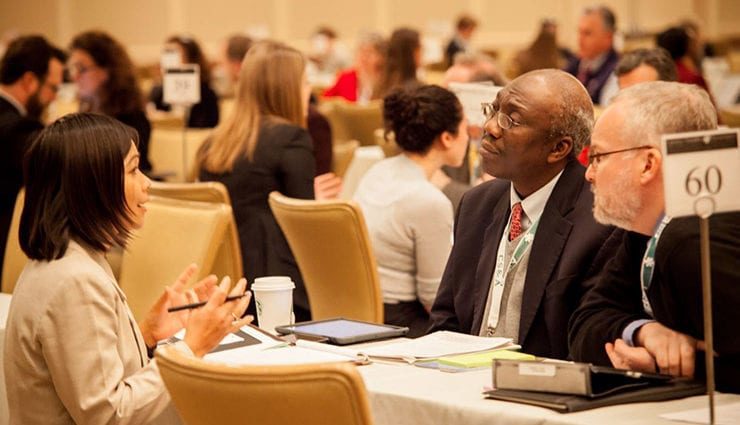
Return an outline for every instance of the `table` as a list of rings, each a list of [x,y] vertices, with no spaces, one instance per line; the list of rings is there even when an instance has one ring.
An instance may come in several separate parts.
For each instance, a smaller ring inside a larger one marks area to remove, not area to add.
[[[8,411],[6,390],[4,374],[3,360],[4,346],[4,338],[8,313],[9,307],[12,296],[4,293],[0,293],[0,425],[6,425],[9,421],[9,415]]]
[[[476,425],[507,424],[530,424],[547,425],[614,423],[635,425],[642,424],[677,424],[660,418],[659,414],[707,407],[706,395],[671,401],[620,405],[567,414],[561,414],[548,409],[520,404],[484,399],[481,393],[484,386],[491,386],[491,369],[477,370],[458,373],[450,373],[407,365],[385,364],[376,363],[358,368],[368,391],[375,425],[457,424]],[[716,394],[716,405],[740,401],[740,395],[728,394]]]

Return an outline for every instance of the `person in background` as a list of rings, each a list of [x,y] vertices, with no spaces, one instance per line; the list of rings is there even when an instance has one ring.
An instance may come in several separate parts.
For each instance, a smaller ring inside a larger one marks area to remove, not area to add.
[[[565,60],[557,43],[557,24],[552,20],[547,19],[542,21],[538,35],[526,50],[518,52],[514,59],[514,70],[513,75],[517,76],[534,70],[551,68],[560,69],[565,65]]]
[[[613,46],[616,27],[616,19],[614,13],[608,8],[604,6],[586,8],[579,20],[578,33],[579,57],[570,62],[564,70],[577,78],[586,88],[594,104],[604,104],[613,94],[604,89],[619,59]]]
[[[454,227],[454,244],[430,316],[431,330],[450,330],[474,335],[512,338],[525,352],[544,357],[567,359],[569,355],[567,341],[568,320],[588,289],[588,280],[602,268],[601,260],[614,251],[605,242],[615,229],[596,223],[590,211],[593,199],[589,184],[583,178],[586,169],[576,160],[577,153],[590,137],[593,121],[593,107],[588,93],[575,78],[560,70],[538,70],[522,75],[498,92],[496,99],[484,109],[487,118],[480,153],[484,171],[497,178],[472,188],[463,196]]]
[[[389,39],[386,65],[378,87],[378,98],[382,98],[392,90],[398,87],[409,85],[418,84],[417,74],[417,70],[421,63],[421,43],[418,31],[408,28],[399,28],[394,31]]]
[[[235,82],[238,81],[241,68],[241,65],[246,54],[254,42],[251,38],[243,34],[234,34],[228,38],[225,51],[226,63],[228,71],[231,81]]]
[[[179,53],[180,64],[198,64],[200,71],[200,102],[192,106],[187,116],[187,126],[191,128],[213,128],[219,123],[219,114],[218,97],[210,85],[211,75],[210,65],[196,40],[187,36],[172,36],[166,40],[165,52],[175,52]],[[157,84],[152,89],[149,95],[149,101],[154,104],[157,110],[170,111],[171,105],[164,103],[164,92],[162,84]]]
[[[323,97],[329,98],[334,97],[340,97],[352,102],[364,103],[377,98],[378,83],[383,72],[387,47],[387,42],[382,36],[376,33],[369,33],[362,36],[359,41],[355,57],[354,67],[343,71],[338,75],[334,85],[323,92]]]
[[[456,30],[454,35],[445,48],[445,57],[446,65],[449,69],[455,62],[455,57],[458,53],[465,52],[470,53],[470,48],[469,44],[473,34],[478,25],[477,21],[469,15],[463,15],[458,18],[456,25]]]
[[[640,48],[625,54],[620,60],[614,72],[614,77],[620,90],[642,82],[657,81],[676,81],[677,77],[675,64],[666,50],[661,48],[654,48],[650,49]],[[589,165],[590,144],[585,146],[578,158],[581,163],[585,166]]]
[[[80,111],[98,113],[111,116],[136,129],[139,137],[140,169],[145,173],[150,173],[152,166],[148,158],[148,149],[151,130],[151,126],[145,112],[144,100],[136,79],[134,66],[128,54],[122,45],[108,34],[100,31],[89,31],[76,35],[70,44],[70,53],[67,66],[71,79],[76,84],[78,97],[80,102]]]
[[[66,55],[41,36],[33,35],[16,38],[10,42],[0,62],[0,275],[2,275],[4,256],[11,221],[17,196],[23,182],[22,161],[26,151],[34,138],[43,127],[41,117],[45,109],[55,98],[60,85],[63,80],[63,71]]]
[[[341,43],[335,30],[328,26],[323,25],[317,28],[311,38],[312,47],[309,56],[310,64],[316,67],[316,72],[326,74],[335,74],[341,70],[347,68],[350,64],[350,55],[345,46]]]
[[[378,266],[378,273],[383,294],[385,323],[409,327],[408,337],[416,337],[424,334],[428,327],[429,314],[451,247],[453,209],[449,199],[429,181],[444,165],[459,166],[466,154],[468,141],[467,124],[460,102],[454,94],[438,86],[425,85],[417,87],[396,90],[385,97],[383,107],[386,132],[392,131],[403,153],[376,163],[363,177],[354,195],[362,210],[366,220]]]
[[[256,277],[276,275],[290,276],[296,285],[294,296],[294,313],[297,321],[310,320],[310,311],[306,290],[298,267],[288,244],[268,205],[268,194],[274,190],[293,198],[314,199],[315,161],[311,139],[305,125],[310,89],[305,73],[305,58],[300,52],[279,42],[261,40],[251,47],[243,61],[233,113],[222,122],[200,148],[196,157],[196,167],[200,181],[219,181],[227,187],[231,200],[240,240],[243,269],[250,283]]]
[[[672,27],[660,33],[656,36],[656,44],[664,49],[668,52],[675,63],[678,76],[677,81],[683,83],[698,85],[709,93],[709,88],[702,75],[701,69],[697,67],[695,61],[689,53],[690,38],[686,29],[681,27]]]
[[[196,274],[197,266],[190,265],[173,284],[167,287],[146,316],[137,324],[105,257],[106,252],[114,245],[125,246],[132,232],[144,224],[150,181],[139,169],[138,135],[133,129],[110,117],[97,114],[80,113],[63,116],[42,132],[29,149],[24,164],[26,195],[20,226],[20,245],[29,259],[14,290],[7,321],[6,336],[11,343],[5,344],[4,363],[10,420],[12,424],[84,424],[180,423],[152,356],[158,341],[166,339],[185,327],[184,339],[175,345],[184,352],[202,358],[226,336],[251,321],[251,317],[239,320],[250,299],[248,295],[237,301],[225,302],[230,283],[227,277],[216,287],[216,276],[207,277],[186,292],[186,284]],[[168,308],[201,300],[208,303],[202,308],[169,314]],[[231,296],[244,293],[247,283],[242,278],[231,291]]]
[[[666,215],[665,191],[670,186],[684,183],[664,180],[665,158],[660,148],[661,136],[665,134],[717,129],[717,113],[707,93],[697,86],[670,82],[647,82],[630,87],[620,92],[598,121],[593,134],[591,160],[586,176],[594,190],[593,216],[601,223],[615,225],[627,231],[616,240],[621,244],[572,318],[570,328],[570,349],[575,360],[646,372],[658,372],[675,376],[702,377],[704,360],[702,351],[704,339],[700,253],[699,221],[697,217],[671,217]],[[718,391],[740,393],[740,345],[736,325],[740,320],[738,284],[740,280],[740,212],[714,214],[710,219],[710,239],[716,382]]]

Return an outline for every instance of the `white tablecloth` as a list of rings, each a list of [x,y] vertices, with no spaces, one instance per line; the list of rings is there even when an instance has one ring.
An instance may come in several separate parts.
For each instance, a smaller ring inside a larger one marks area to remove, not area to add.
[[[8,294],[0,293],[0,425],[5,425],[9,422],[5,382],[3,362],[4,344],[5,330],[9,307],[12,296]]]
[[[548,409],[525,405],[484,399],[482,392],[483,387],[491,384],[491,369],[452,373],[406,365],[376,364],[358,367],[368,390],[375,425],[413,425],[454,424],[477,425],[504,424],[558,424],[599,424],[606,423],[633,424],[676,424],[658,417],[664,413],[707,407],[706,395],[665,402],[620,405],[567,414],[561,414]],[[717,405],[740,401],[740,395],[718,394],[715,398]]]

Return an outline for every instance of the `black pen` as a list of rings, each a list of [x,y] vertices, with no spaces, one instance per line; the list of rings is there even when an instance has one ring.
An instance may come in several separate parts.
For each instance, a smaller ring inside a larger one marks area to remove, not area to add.
[[[203,302],[192,303],[174,307],[168,308],[167,312],[175,312],[190,309],[198,308],[206,305],[208,301],[201,301]],[[226,297],[225,302],[237,300],[247,295],[247,292],[239,295],[230,296]]]

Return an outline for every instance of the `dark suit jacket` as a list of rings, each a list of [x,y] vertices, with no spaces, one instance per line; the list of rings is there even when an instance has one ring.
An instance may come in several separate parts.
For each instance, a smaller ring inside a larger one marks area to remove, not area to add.
[[[608,79],[616,67],[619,60],[619,56],[615,50],[611,49],[608,53],[605,61],[598,69],[590,71],[584,84],[594,104],[599,104],[601,93]],[[565,71],[577,77],[581,60],[576,58],[567,65]]]
[[[44,126],[37,120],[22,116],[18,110],[4,98],[0,97],[0,273],[1,275],[5,248],[17,194],[23,183],[23,172],[22,167],[23,157],[32,140]]]
[[[611,366],[603,345],[621,337],[625,327],[634,320],[651,319],[643,310],[640,285],[640,268],[649,237],[632,231],[614,236],[621,244],[617,253],[609,262],[572,318],[570,329],[571,352],[575,360]],[[704,340],[699,237],[699,224],[697,218],[674,218],[663,231],[656,248],[654,276],[647,293],[656,319],[667,327],[700,340]],[[722,391],[740,392],[740,340],[737,336],[737,325],[740,321],[740,268],[737,263],[740,256],[740,212],[714,215],[710,220],[714,332],[715,350],[719,355],[715,360],[717,388]],[[704,372],[703,357],[699,351],[697,355],[697,373],[700,377]]]
[[[296,284],[293,297],[296,320],[308,320],[310,315],[308,299],[299,269],[288,244],[268,204],[268,196],[271,191],[278,191],[287,196],[296,198],[314,199],[313,180],[315,173],[315,162],[310,136],[305,129],[289,124],[262,124],[252,162],[245,158],[237,160],[231,172],[216,175],[202,169],[198,173],[201,181],[219,181],[227,187],[231,200],[240,241],[244,274],[251,284],[256,276],[289,275]],[[254,301],[247,310],[254,315]]]
[[[567,322],[587,289],[588,278],[602,267],[594,261],[613,229],[596,223],[592,215],[593,198],[589,185],[584,178],[584,168],[575,160],[571,160],[566,166],[545,207],[532,245],[522,299],[519,340],[525,352],[537,355],[563,359],[568,358],[567,335]],[[497,179],[473,188],[464,195],[456,217],[454,243],[431,314],[432,331],[446,329],[477,335],[480,331],[499,244],[510,210],[510,181]]]

